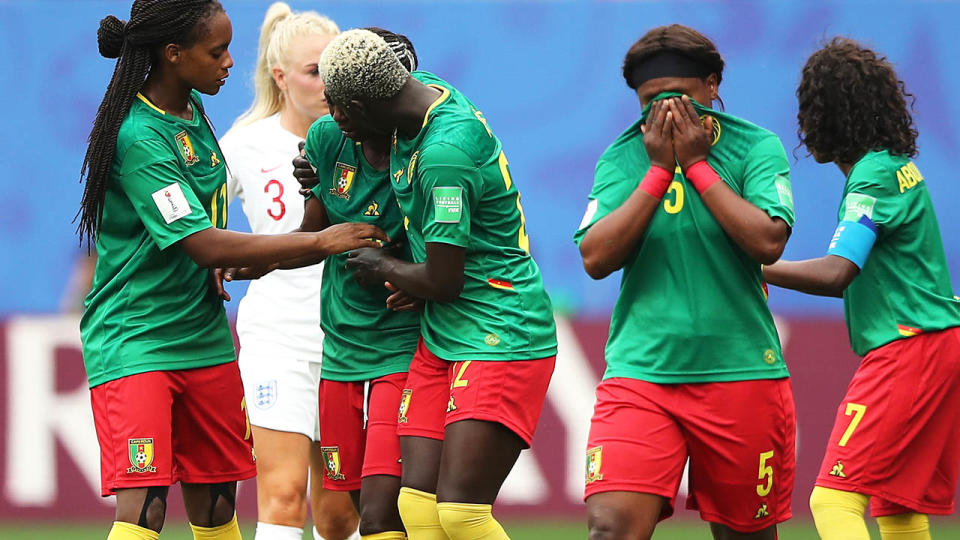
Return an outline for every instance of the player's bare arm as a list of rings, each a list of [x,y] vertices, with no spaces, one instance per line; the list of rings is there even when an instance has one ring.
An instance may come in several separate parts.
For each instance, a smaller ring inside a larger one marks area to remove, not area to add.
[[[464,276],[465,248],[444,243],[426,242],[426,262],[417,264],[404,261],[388,255],[384,249],[360,249],[349,253],[346,265],[361,282],[378,283],[389,282],[394,287],[414,297],[432,301],[451,302],[458,298],[463,288]]]
[[[856,264],[842,257],[835,255],[827,255],[820,258],[798,261],[780,261],[763,267],[764,279],[770,284],[803,292],[809,294],[834,297],[842,297],[844,291],[854,278],[858,276],[860,271]]]
[[[653,215],[660,203],[660,199],[639,186],[621,206],[595,223],[586,234],[580,245],[580,250],[586,272],[594,279],[602,279],[621,268],[629,255],[641,241]],[[647,122],[643,127],[643,142],[651,161],[651,165],[670,171],[671,177],[674,166],[671,120],[672,114],[662,102],[653,102]]]
[[[190,235],[179,242],[189,257],[200,266],[206,268],[223,267],[266,266],[301,256],[307,253],[315,253],[325,256],[363,247],[374,247],[379,245],[376,240],[389,241],[385,233],[376,226],[359,223],[344,223],[332,226],[322,231],[310,233],[303,232],[280,235],[255,235],[214,228],[208,228]]]
[[[703,201],[725,232],[753,259],[762,264],[771,264],[778,260],[784,250],[790,230],[786,222],[779,218],[772,217],[765,212],[737,194],[722,181],[716,181],[700,193]],[[705,161],[709,153],[713,135],[712,118],[701,124],[699,117],[689,98],[685,96],[681,99],[669,99],[668,104],[673,115],[673,140],[678,162],[685,174],[694,165]]]

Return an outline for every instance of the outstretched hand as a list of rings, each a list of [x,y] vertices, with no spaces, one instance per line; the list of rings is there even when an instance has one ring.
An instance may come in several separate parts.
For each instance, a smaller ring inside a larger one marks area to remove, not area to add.
[[[332,225],[315,234],[320,235],[323,239],[325,254],[337,254],[361,248],[375,248],[379,249],[382,244],[389,242],[389,237],[378,227],[371,224],[354,222]]]
[[[677,156],[677,160],[684,171],[690,166],[707,158],[713,141],[713,119],[708,115],[701,121],[689,97],[684,95],[681,99],[671,98],[668,105],[672,118],[672,133],[674,148]]]
[[[372,248],[368,247],[354,250],[348,253],[345,266],[348,270],[352,271],[354,278],[363,288],[372,289],[382,285],[385,280],[381,274],[386,265],[386,255],[385,250],[378,248]]]
[[[643,142],[651,164],[672,171],[675,167],[674,148],[672,125],[673,113],[665,102],[670,100],[659,100],[652,103],[646,123],[640,126],[643,134]]]
[[[279,267],[279,263],[275,263],[267,266],[253,267],[246,267],[238,268],[234,267],[225,269],[217,269],[223,272],[223,281],[253,280],[257,279],[271,272]]]

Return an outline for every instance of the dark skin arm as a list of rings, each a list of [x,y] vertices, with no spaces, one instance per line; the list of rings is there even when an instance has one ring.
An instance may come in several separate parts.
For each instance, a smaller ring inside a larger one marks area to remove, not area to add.
[[[661,200],[638,187],[621,206],[592,225],[580,243],[580,250],[584,267],[588,275],[594,279],[601,279],[621,268],[629,255],[639,244]],[[659,166],[671,171],[675,168],[671,127],[672,114],[662,102],[653,102],[646,124],[641,127],[643,134],[643,142],[652,165]]]
[[[789,236],[789,226],[781,218],[772,218],[765,212],[737,194],[720,180],[708,188],[700,196],[707,207],[730,238],[752,258],[762,264],[772,264],[781,256]],[[678,161],[685,172],[694,163],[707,159],[713,138],[713,126],[710,117],[702,126],[695,109],[687,95],[681,99],[674,98],[667,100],[673,116],[673,140]]]
[[[426,262],[417,264],[401,260],[386,254],[385,250],[364,248],[353,251],[348,255],[346,266],[353,271],[358,280],[365,283],[388,282],[395,288],[413,297],[440,302],[451,302],[457,299],[462,291],[464,282],[465,248],[444,243],[426,242]]]
[[[312,168],[305,155],[305,141],[300,141],[298,145],[299,152],[292,161],[294,168],[293,175],[301,186],[299,193],[303,196],[307,196],[312,188],[318,183],[317,175]]]
[[[842,257],[834,255],[827,255],[819,258],[800,261],[780,261],[763,267],[764,279],[770,284],[785,288],[797,290],[809,294],[836,297],[842,297],[844,291],[859,274],[860,270],[854,263]]]

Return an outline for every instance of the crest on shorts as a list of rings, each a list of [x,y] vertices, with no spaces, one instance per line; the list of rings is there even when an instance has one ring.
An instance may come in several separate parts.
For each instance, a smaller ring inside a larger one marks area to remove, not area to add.
[[[197,163],[199,159],[195,152],[193,145],[186,131],[180,131],[175,137],[178,148],[187,166],[191,166]]]
[[[598,480],[602,480],[603,476],[601,472],[602,458],[602,446],[598,446],[590,449],[588,449],[586,456],[586,473],[585,482],[588,484]]]
[[[345,480],[345,475],[341,473],[341,466],[340,455],[338,446],[333,446],[331,447],[321,447],[321,451],[323,456],[327,477],[331,480]]]
[[[330,193],[344,199],[349,200],[350,196],[349,191],[353,183],[356,171],[356,167],[341,162],[337,162],[335,166],[334,179],[334,186],[330,191]]]
[[[770,515],[769,512],[767,503],[762,503],[755,514],[753,519],[758,520],[768,517]]]
[[[398,423],[408,423],[408,419],[407,415],[409,410],[412,393],[412,389],[404,389],[402,392],[400,404],[398,414]]]
[[[455,403],[454,396],[451,395],[449,398],[446,413],[450,413],[457,410],[458,409]]]
[[[841,461],[837,460],[835,464],[829,473],[829,475],[839,478],[846,478],[847,476],[844,470],[844,465]]]
[[[151,465],[154,459],[154,442],[153,438],[140,438],[136,439],[128,439],[128,454],[131,467],[126,470],[127,474],[134,473],[141,473],[156,472],[157,468]]]
[[[258,409],[269,409],[276,403],[278,391],[276,380],[272,380],[256,384],[255,391],[255,404]]]

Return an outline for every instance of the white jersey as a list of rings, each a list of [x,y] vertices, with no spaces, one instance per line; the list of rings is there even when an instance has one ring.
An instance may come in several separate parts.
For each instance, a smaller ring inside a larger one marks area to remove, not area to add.
[[[227,183],[229,201],[238,196],[254,234],[281,234],[300,227],[304,213],[304,199],[299,193],[300,186],[293,176],[292,159],[297,155],[300,138],[282,127],[279,114],[242,126],[232,128],[219,140],[229,168]],[[321,362],[323,334],[320,327],[320,295],[322,264],[291,270],[276,270],[250,283],[247,293],[239,303],[237,329],[241,347],[246,353],[267,358],[284,357]]]

